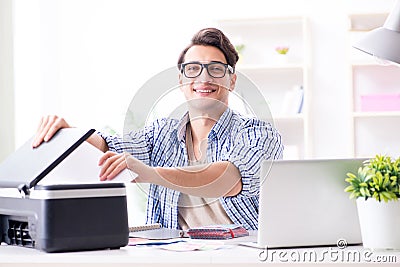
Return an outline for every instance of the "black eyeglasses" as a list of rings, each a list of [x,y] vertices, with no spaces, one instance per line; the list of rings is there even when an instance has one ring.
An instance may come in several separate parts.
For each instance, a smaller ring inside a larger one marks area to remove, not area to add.
[[[185,77],[190,78],[195,78],[201,75],[202,72],[204,68],[206,68],[209,75],[214,78],[222,78],[225,76],[227,68],[231,73],[234,73],[234,68],[227,64],[220,62],[215,61],[215,62],[206,63],[194,62],[182,63],[180,69],[180,70],[184,75]]]

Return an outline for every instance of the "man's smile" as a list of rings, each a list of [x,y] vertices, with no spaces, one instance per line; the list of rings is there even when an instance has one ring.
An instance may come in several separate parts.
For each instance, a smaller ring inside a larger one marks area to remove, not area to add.
[[[213,93],[217,91],[217,89],[211,86],[201,86],[197,87],[194,87],[193,90],[196,94],[204,95],[208,95]]]

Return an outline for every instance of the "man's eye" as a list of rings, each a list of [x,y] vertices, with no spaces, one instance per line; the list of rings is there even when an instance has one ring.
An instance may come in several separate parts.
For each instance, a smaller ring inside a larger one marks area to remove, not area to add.
[[[223,72],[224,68],[221,66],[211,66],[209,67],[211,71],[222,72]]]
[[[197,65],[188,65],[186,68],[186,70],[191,71],[196,71],[200,69],[201,68]]]

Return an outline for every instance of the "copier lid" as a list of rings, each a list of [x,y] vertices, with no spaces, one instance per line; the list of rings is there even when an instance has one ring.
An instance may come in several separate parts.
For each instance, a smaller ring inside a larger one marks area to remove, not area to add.
[[[49,142],[43,142],[39,147],[35,148],[32,147],[34,136],[30,139],[13,153],[6,158],[0,165],[0,188],[17,188],[24,184],[29,188],[33,187],[54,168],[91,135],[96,131],[93,129],[85,132],[80,129],[74,128],[65,128],[58,131]]]

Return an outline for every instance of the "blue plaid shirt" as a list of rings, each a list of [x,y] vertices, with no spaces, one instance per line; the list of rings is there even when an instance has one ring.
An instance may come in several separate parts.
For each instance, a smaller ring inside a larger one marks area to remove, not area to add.
[[[228,108],[213,127],[208,135],[207,162],[229,161],[239,169],[242,177],[242,191],[236,196],[219,198],[221,204],[229,217],[234,223],[243,225],[247,229],[256,230],[258,226],[259,187],[260,163],[266,159],[282,159],[283,147],[280,134],[274,129],[270,123],[253,118],[244,117]],[[181,120],[173,119],[160,119],[155,121],[150,125],[141,130],[129,133],[124,139],[116,136],[108,136],[100,134],[106,141],[110,150],[120,153],[128,152],[149,166],[180,167],[188,165],[188,158],[186,146],[185,132],[189,117],[187,112]],[[178,224],[178,203],[180,192],[162,186],[151,184],[147,203],[147,218],[146,223],[160,222],[164,227],[173,228],[181,228]]]

